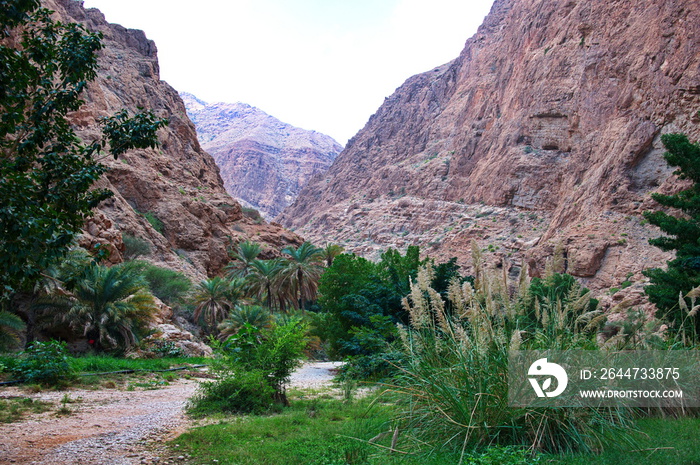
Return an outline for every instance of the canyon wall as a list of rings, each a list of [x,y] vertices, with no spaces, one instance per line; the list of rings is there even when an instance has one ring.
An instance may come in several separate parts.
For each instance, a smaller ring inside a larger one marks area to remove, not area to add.
[[[83,97],[86,103],[70,117],[79,135],[86,143],[99,137],[99,119],[125,108],[133,114],[140,108],[152,110],[156,115],[169,121],[168,126],[158,132],[160,148],[130,151],[115,160],[109,155],[102,160],[111,169],[96,186],[112,190],[116,194],[97,208],[94,217],[87,221],[80,243],[88,249],[102,243],[111,250],[111,261],[118,262],[123,259],[125,235],[136,237],[150,246],[151,254],[144,257],[157,264],[185,272],[193,278],[200,279],[217,274],[228,261],[227,248],[241,240],[252,239],[264,245],[266,257],[274,256],[281,247],[301,244],[301,238],[277,225],[256,221],[243,215],[240,204],[225,191],[219,171],[212,157],[202,149],[197,139],[194,124],[188,119],[182,100],[174,89],[160,79],[156,45],[143,32],[108,23],[102,13],[95,9],[84,9],[81,2],[73,0],[43,0],[42,4],[55,12],[57,20],[83,23],[89,30],[104,33],[104,49],[99,52],[98,78],[90,83]]]
[[[514,273],[527,262],[533,274],[539,274],[556,244],[563,245],[567,270],[594,289],[617,287],[625,280],[642,281],[641,269],[662,265],[669,256],[648,245],[647,239],[660,233],[643,220],[641,212],[656,207],[648,194],[677,190],[680,184],[662,157],[661,133],[685,132],[694,140],[699,140],[700,75],[700,4],[695,0],[606,1],[558,0],[497,0],[483,24],[454,61],[410,78],[391,95],[350,142],[325,175],[314,178],[277,220],[315,242],[335,241],[353,251],[372,257],[385,248],[419,244],[427,254],[444,259],[455,256],[468,268],[470,241],[477,240],[491,262]]]

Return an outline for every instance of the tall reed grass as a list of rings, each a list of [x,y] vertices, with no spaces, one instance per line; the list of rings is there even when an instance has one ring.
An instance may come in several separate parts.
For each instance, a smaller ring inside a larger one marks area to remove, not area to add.
[[[430,286],[433,270],[429,265],[421,269],[403,304],[410,316],[410,326],[398,328],[408,360],[393,388],[406,399],[400,420],[404,434],[414,440],[442,448],[460,449],[464,452],[492,445],[516,445],[543,451],[589,451],[598,449],[609,439],[629,426],[627,411],[611,409],[563,408],[512,408],[508,406],[508,385],[507,368],[509,351],[523,349],[594,349],[596,333],[605,320],[601,312],[591,307],[589,295],[572,280],[568,288],[533,296],[527,270],[523,269],[518,280],[511,282],[505,272],[485,269],[479,249],[473,246],[474,282],[452,282],[446,301]],[[543,280],[555,282],[556,273],[551,272]]]

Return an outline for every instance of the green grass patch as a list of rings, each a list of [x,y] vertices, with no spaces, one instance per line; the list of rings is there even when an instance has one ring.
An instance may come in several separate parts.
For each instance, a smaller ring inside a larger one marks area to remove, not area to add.
[[[51,403],[27,398],[13,399],[0,399],[0,423],[10,423],[20,421],[30,414],[35,413],[40,413],[48,411],[53,407]]]
[[[392,443],[395,411],[393,405],[380,403],[368,398],[349,403],[336,399],[316,398],[312,399],[292,399],[292,406],[277,414],[265,416],[217,416],[218,423],[194,428],[170,443],[176,454],[190,454],[193,464],[288,465],[297,464],[320,465],[352,465],[357,464],[380,465],[434,465],[459,462],[459,453],[422,452],[420,444],[410,442],[399,434],[396,449],[407,453],[389,451]],[[537,458],[533,458],[524,451],[512,448],[495,448],[464,457],[464,464],[478,465],[497,464],[523,465],[538,463]]]
[[[682,418],[678,419],[648,418],[638,420],[639,433],[632,436],[634,441],[633,445],[620,444],[619,447],[609,447],[598,455],[586,454],[554,456],[549,454],[542,462],[560,465],[635,465],[639,464],[650,465],[665,465],[669,464],[688,465],[700,465],[700,451],[699,444],[700,418]]]
[[[168,358],[138,359],[118,358],[105,355],[92,355],[94,356],[73,357],[68,360],[70,365],[77,373],[94,373],[129,370],[163,370],[176,367],[194,365],[207,364],[212,360],[204,357],[182,357]]]
[[[400,431],[395,449],[408,453],[390,452],[396,407],[393,403],[380,403],[373,396],[350,403],[328,398],[292,399],[292,406],[277,414],[265,416],[231,416],[219,415],[208,419],[217,423],[194,428],[170,443],[174,453],[191,455],[191,464],[289,465],[302,463],[312,465],[431,465],[460,463],[459,452],[437,451],[424,448],[420,443],[412,441]],[[564,465],[630,465],[642,463],[646,465],[664,465],[668,464],[695,465],[700,464],[700,450],[697,446],[700,418],[667,419],[647,418],[638,421],[639,433],[633,433],[633,443],[612,444],[599,453],[533,455],[521,449],[510,447],[491,447],[475,452],[466,451],[461,463],[473,465],[524,465],[541,464]]]

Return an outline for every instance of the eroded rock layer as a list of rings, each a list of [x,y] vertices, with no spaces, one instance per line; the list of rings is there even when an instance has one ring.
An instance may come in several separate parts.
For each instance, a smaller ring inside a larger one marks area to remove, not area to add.
[[[456,256],[468,267],[469,243],[474,238],[493,262],[503,264],[514,272],[527,261],[536,275],[557,243],[563,243],[568,271],[597,289],[619,286],[623,280],[640,280],[642,269],[662,264],[668,256],[647,244],[648,238],[659,233],[644,222],[640,212],[655,207],[648,193],[678,189],[678,182],[662,158],[661,133],[684,132],[697,141],[700,137],[697,112],[700,107],[700,6],[696,0],[651,0],[642,4],[628,0],[600,2],[565,0],[496,0],[490,14],[456,60],[407,80],[378,110],[338,157],[326,175],[314,179],[278,220],[314,241],[336,240],[351,250],[370,255],[389,246],[422,245],[430,255],[445,258]]]

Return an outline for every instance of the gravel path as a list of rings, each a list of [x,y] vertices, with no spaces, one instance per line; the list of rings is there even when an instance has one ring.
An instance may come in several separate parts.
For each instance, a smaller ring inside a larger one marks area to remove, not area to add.
[[[75,389],[67,391],[35,393],[29,397],[50,402],[57,406],[50,412],[32,416],[30,420],[12,424],[0,425],[0,464],[37,465],[114,465],[175,464],[186,459],[175,455],[160,444],[177,436],[188,428],[189,422],[183,411],[186,401],[196,391],[198,381],[180,379],[160,389],[128,391],[109,389],[95,391]],[[336,362],[316,362],[306,364],[293,374],[290,387],[305,389],[319,389],[331,383]],[[77,402],[65,404],[74,412],[69,415],[56,416],[56,410],[66,394]],[[28,396],[15,388],[2,388],[0,392],[0,397]]]

